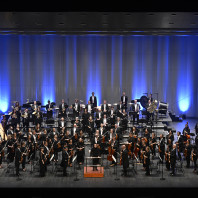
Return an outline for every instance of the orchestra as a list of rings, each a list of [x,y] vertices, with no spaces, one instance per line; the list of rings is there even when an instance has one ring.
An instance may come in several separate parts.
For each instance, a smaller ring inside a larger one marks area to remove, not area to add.
[[[126,176],[130,160],[137,159],[142,165],[146,175],[150,175],[150,162],[159,156],[162,159],[160,161],[162,164],[165,156],[166,170],[171,171],[171,175],[175,175],[175,165],[177,160],[181,160],[183,156],[186,161],[186,167],[190,168],[190,160],[194,165],[194,173],[196,173],[197,163],[197,146],[192,145],[190,139],[190,129],[188,123],[186,123],[182,134],[178,130],[176,142],[173,133],[170,129],[166,137],[162,134],[156,137],[156,133],[149,128],[145,128],[139,129],[140,113],[140,105],[138,100],[134,100],[132,104],[128,102],[128,98],[124,91],[119,103],[108,104],[106,99],[101,106],[97,106],[97,99],[93,91],[90,99],[85,106],[80,105],[79,100],[75,98],[75,102],[70,106],[62,99],[60,105],[56,108],[55,103],[49,101],[45,108],[45,112],[42,111],[38,101],[35,101],[28,107],[23,108],[18,102],[14,105],[8,121],[3,115],[2,123],[4,135],[1,133],[0,146],[0,168],[2,168],[2,162],[5,157],[8,163],[15,162],[16,171],[16,175],[19,176],[19,166],[21,165],[24,172],[26,171],[26,164],[37,159],[36,153],[39,153],[40,176],[42,177],[46,175],[48,165],[53,162],[57,165],[60,161],[63,168],[63,176],[67,176],[67,167],[72,167],[74,158],[76,155],[76,160],[79,166],[84,164],[86,154],[85,150],[90,144],[90,156],[95,157],[106,156],[106,160],[110,161],[110,166],[118,165],[115,159],[120,158],[120,164],[123,165],[123,176]],[[56,114],[52,112],[58,109],[57,124],[50,127],[46,126],[44,117],[53,119]],[[129,119],[127,104],[131,104],[131,109],[133,113],[133,122],[131,127],[128,126]],[[97,166],[99,163],[99,158],[93,158],[93,170],[98,171]],[[71,120],[65,112],[72,111]],[[127,143],[123,141],[125,134],[128,134],[127,139]],[[151,100],[148,100],[147,108],[152,105]],[[151,117],[153,113],[149,113],[147,116]],[[137,125],[134,125],[137,118]],[[116,110],[113,109],[116,105]]]

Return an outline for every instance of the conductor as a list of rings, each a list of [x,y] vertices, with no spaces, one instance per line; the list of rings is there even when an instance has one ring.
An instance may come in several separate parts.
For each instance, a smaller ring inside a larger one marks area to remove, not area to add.
[[[128,152],[125,145],[122,146],[122,150],[121,154],[122,158],[123,172],[122,176],[127,176],[127,169],[129,166]]]
[[[93,157],[100,157],[100,149],[98,148],[98,144],[94,144],[94,146],[91,150],[90,156]],[[94,166],[99,164],[99,158],[93,158],[93,171],[97,171],[97,169],[98,171],[97,166]]]

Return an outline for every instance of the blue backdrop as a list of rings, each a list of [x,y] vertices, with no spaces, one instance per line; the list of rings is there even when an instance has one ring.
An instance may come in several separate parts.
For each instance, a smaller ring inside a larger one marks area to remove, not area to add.
[[[75,98],[82,100],[85,105],[93,90],[98,98],[98,106],[106,99],[110,103],[114,103],[119,101],[124,90],[130,99],[140,98],[145,92],[158,93],[158,100],[169,103],[169,110],[173,111],[177,114],[185,113],[187,116],[198,117],[197,108],[198,100],[197,83],[198,41],[198,37],[186,35],[180,36],[129,35],[125,36],[105,35],[57,35],[53,34],[39,35],[20,35],[9,34],[5,35],[0,35],[0,112],[6,112],[10,109],[12,102],[17,100],[22,104],[26,102],[26,99],[35,100],[40,100],[43,105],[47,104],[47,100],[55,101],[58,105],[63,97],[68,104],[72,104]],[[156,98],[157,94],[152,95]]]

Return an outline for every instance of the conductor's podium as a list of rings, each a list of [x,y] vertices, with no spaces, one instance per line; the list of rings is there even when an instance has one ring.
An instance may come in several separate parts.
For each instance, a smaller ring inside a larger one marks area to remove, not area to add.
[[[84,177],[92,177],[99,178],[104,177],[104,167],[100,165],[102,164],[101,161],[100,159],[100,164],[94,165],[89,165],[87,164],[87,160],[91,159],[91,160],[95,158],[97,158],[101,159],[101,157],[86,157],[86,166],[84,166]],[[93,170],[93,167],[97,167],[97,170]]]

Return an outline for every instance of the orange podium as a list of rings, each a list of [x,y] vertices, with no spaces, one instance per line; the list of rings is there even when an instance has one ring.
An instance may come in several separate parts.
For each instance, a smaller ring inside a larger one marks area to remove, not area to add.
[[[90,177],[99,178],[104,177],[104,167],[99,164],[97,165],[88,165],[87,163],[87,159],[100,158],[101,160],[101,157],[86,157],[86,166],[84,166],[84,177]],[[93,167],[97,167],[97,170],[93,170]]]

